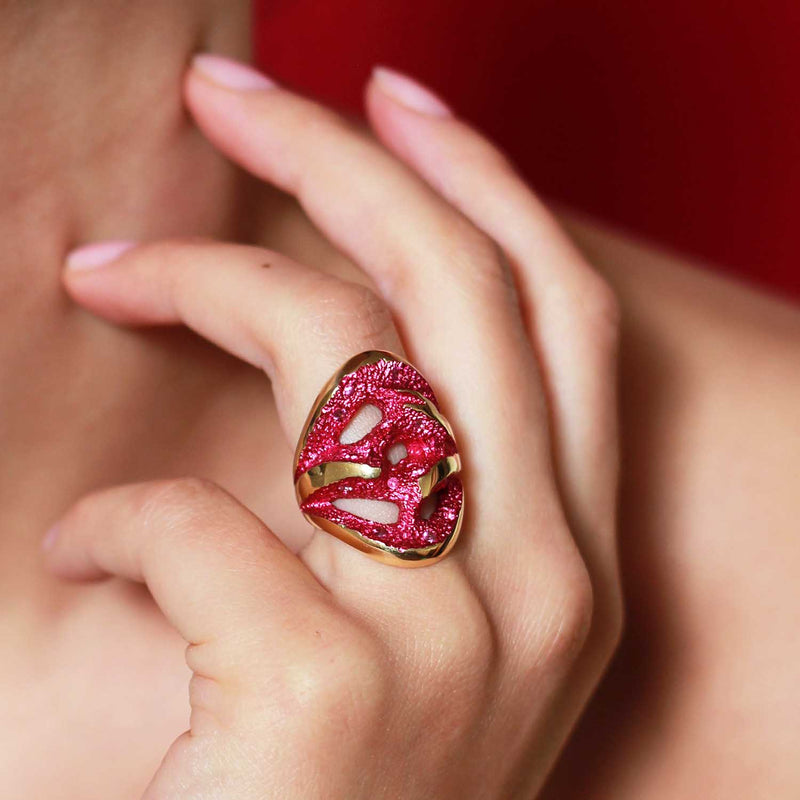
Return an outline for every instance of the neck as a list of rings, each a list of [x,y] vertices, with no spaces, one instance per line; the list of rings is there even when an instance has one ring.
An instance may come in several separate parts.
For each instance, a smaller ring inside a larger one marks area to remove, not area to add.
[[[0,104],[0,300],[0,589],[3,595],[33,581],[21,564],[39,570],[35,546],[47,525],[79,494],[98,485],[184,469],[182,441],[230,399],[215,389],[224,374],[232,386],[239,368],[187,335],[178,333],[135,334],[108,326],[71,305],[59,285],[64,253],[79,243],[105,237],[142,239],[171,235],[236,236],[234,194],[236,175],[199,135],[182,109],[180,81],[191,53],[202,49],[247,58],[249,39],[247,3],[236,0],[105,0],[101,3],[8,0],[0,6],[0,74],[4,75]],[[200,460],[214,449],[199,432],[192,440]]]

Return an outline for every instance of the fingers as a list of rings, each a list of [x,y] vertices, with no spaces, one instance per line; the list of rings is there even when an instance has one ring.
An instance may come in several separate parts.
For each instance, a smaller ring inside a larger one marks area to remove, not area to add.
[[[265,371],[272,381],[278,411],[289,446],[293,448],[319,390],[338,367],[351,355],[366,349],[386,349],[403,355],[402,345],[385,304],[366,286],[344,281],[261,248],[197,240],[184,240],[142,245],[110,251],[117,258],[96,264],[97,253],[108,244],[91,247],[73,255],[64,276],[65,287],[83,305],[110,320],[126,324],[185,324],[225,350]]]
[[[368,349],[387,349],[403,355],[403,349],[386,305],[367,287],[332,277],[261,248],[196,240],[174,240],[135,246],[103,243],[72,252],[64,276],[65,287],[76,300],[99,315],[124,324],[185,324],[219,346],[265,371],[272,381],[278,411],[290,448],[294,448],[318,393],[333,373],[352,355]],[[330,535],[317,531],[300,555],[326,587],[348,582],[361,587],[359,577],[369,581],[374,591],[383,583],[386,602],[394,603],[396,596],[389,588],[398,585],[400,569],[387,569]],[[444,564],[445,574],[453,570]]]
[[[615,498],[617,450],[615,371],[617,328],[616,302],[607,286],[585,261],[506,158],[494,145],[453,115],[437,98],[404,76],[378,69],[367,87],[367,108],[370,121],[381,141],[478,226],[497,241],[509,257],[517,278],[525,317],[542,364],[552,406],[557,460],[566,479],[561,482],[579,528],[592,528],[592,537],[601,536],[603,556],[609,555],[608,539],[613,535],[613,524],[598,530],[596,520],[612,521]],[[592,538],[581,543],[595,550]]]
[[[550,460],[546,442],[546,412],[539,383],[538,366],[529,345],[510,273],[495,243],[387,151],[333,111],[280,87],[257,84],[248,92],[230,88],[216,58],[205,56],[198,58],[186,81],[186,100],[203,132],[229,157],[259,177],[296,196],[314,223],[370,276],[393,313],[410,358],[435,383],[454,425],[469,434],[480,431],[471,447],[497,461],[525,429],[531,458],[538,461],[537,475],[548,473]],[[505,425],[497,426],[498,413],[504,416]]]
[[[216,485],[195,479],[127,485],[99,491],[84,497],[62,516],[49,539],[45,554],[49,567],[58,574],[74,579],[92,579],[113,575],[146,584],[163,613],[190,644],[205,645],[223,641],[230,648],[284,638],[290,630],[298,648],[312,646],[313,620],[332,619],[329,595],[308,570],[253,514]],[[204,664],[200,671],[208,677],[225,678],[215,673],[219,664]],[[280,658],[280,648],[276,648],[274,658]],[[240,659],[245,665],[253,659]]]
[[[83,306],[108,319],[125,324],[185,324],[219,346],[265,371],[272,381],[278,412],[291,449],[295,445],[317,394],[329,377],[352,355],[366,349],[386,349],[404,354],[388,308],[369,288],[322,273],[261,248],[196,240],[173,240],[127,247],[105,243],[73,252],[63,277],[67,290]],[[374,590],[384,583],[383,597],[388,605],[395,603],[400,569],[387,570],[330,535],[317,532],[300,556],[326,586],[360,585],[357,575],[369,580]],[[493,535],[503,496],[485,484],[475,496],[471,510],[475,531],[470,550],[463,541],[457,550],[477,566],[502,558],[504,542]],[[524,542],[541,556],[545,551],[569,549],[571,542],[558,527],[551,542],[550,530]],[[529,469],[510,475],[494,470],[488,460],[471,468],[479,475],[482,468],[507,491],[515,479],[532,480]],[[555,514],[550,492],[543,494],[539,510]],[[496,421],[477,420],[467,432],[478,430],[483,423],[494,428]],[[522,464],[528,453],[516,450],[514,460]],[[526,432],[507,431],[524,442]]]

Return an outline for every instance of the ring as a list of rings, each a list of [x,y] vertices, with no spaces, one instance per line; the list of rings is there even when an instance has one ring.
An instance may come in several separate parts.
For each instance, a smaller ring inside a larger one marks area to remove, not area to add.
[[[403,357],[385,350],[367,350],[348,359],[322,388],[307,418],[294,455],[294,486],[300,510],[312,525],[331,534],[381,562],[399,566],[420,566],[435,563],[449,552],[457,539],[463,520],[464,491],[460,475],[461,463],[452,427],[439,410],[434,391],[420,372]],[[369,507],[381,511],[368,517],[352,511]]]

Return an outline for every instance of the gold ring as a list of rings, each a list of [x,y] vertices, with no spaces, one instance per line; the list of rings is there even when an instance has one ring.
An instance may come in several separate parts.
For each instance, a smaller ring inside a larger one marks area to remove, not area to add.
[[[440,411],[433,390],[421,373],[403,357],[385,350],[368,350],[351,357],[338,369],[321,390],[307,418],[296,447],[294,459],[294,484],[298,504],[307,521],[381,562],[399,566],[430,565],[449,553],[456,540],[463,522],[464,492],[460,474],[461,462],[452,427]],[[369,518],[353,511],[368,507],[374,512]]]

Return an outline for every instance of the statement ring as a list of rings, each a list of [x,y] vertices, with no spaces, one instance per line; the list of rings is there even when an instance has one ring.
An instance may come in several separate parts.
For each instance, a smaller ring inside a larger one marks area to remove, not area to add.
[[[348,359],[322,388],[307,418],[296,447],[294,461],[294,484],[298,504],[308,522],[382,562],[399,566],[419,566],[434,563],[449,552],[457,539],[463,520],[464,491],[460,475],[461,463],[452,427],[439,410],[435,394],[421,373],[403,357],[385,350],[367,350]]]

